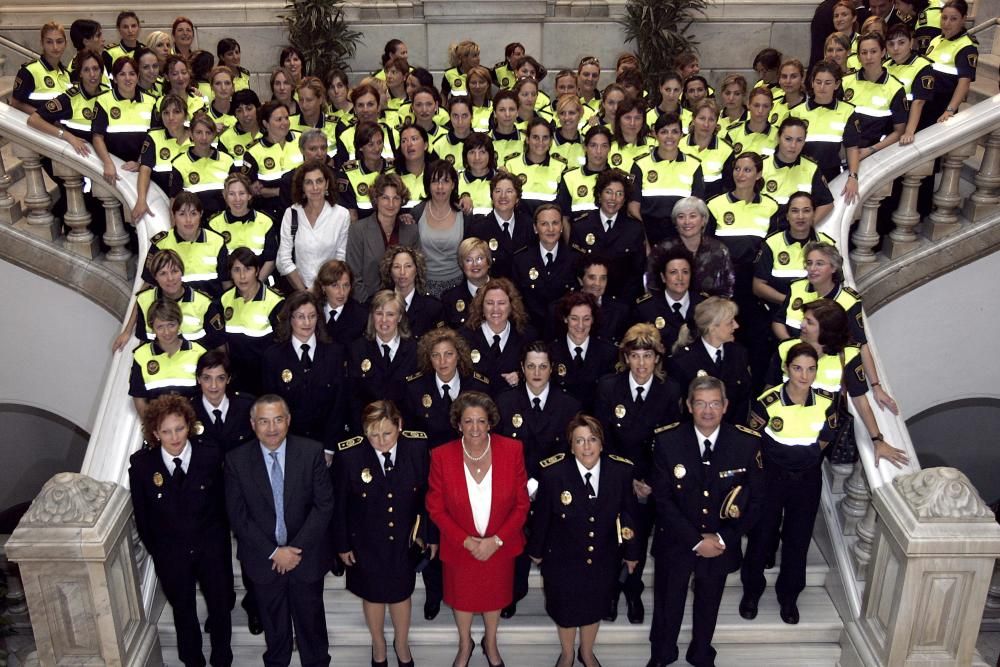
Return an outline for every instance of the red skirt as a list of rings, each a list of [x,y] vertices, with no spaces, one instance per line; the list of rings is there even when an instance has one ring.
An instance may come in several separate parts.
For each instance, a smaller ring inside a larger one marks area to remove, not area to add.
[[[484,562],[470,558],[464,559],[460,563],[442,562],[443,576],[443,599],[452,608],[459,611],[478,613],[501,610],[513,601],[514,559],[507,558],[500,559],[495,556]]]

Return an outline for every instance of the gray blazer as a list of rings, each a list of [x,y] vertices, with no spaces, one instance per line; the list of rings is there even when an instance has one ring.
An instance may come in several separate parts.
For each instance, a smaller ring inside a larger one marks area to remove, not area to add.
[[[347,245],[346,260],[354,275],[353,298],[360,303],[365,303],[378,291],[380,284],[379,265],[385,251],[383,236],[375,213],[350,225]],[[399,224],[399,244],[415,248],[420,248],[418,224],[403,225]]]

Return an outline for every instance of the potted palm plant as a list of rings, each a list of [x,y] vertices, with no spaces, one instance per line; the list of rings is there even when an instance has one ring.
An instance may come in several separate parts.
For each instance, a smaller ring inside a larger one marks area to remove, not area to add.
[[[646,77],[648,86],[654,86],[660,74],[674,69],[674,59],[683,52],[693,50],[698,45],[689,32],[692,24],[699,15],[703,15],[709,0],[628,0],[625,7],[625,15],[618,21],[624,28],[625,43],[634,42],[642,71]]]
[[[357,45],[362,36],[360,32],[350,29],[343,10],[344,0],[288,0],[286,6],[287,14],[278,16],[284,20],[288,31],[290,44],[295,47],[303,54],[305,71],[324,79],[327,73],[334,69],[349,70],[348,60],[355,55]]]

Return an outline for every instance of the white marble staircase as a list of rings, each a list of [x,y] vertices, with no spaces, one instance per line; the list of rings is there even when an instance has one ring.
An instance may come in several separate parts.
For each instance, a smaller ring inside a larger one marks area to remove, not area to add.
[[[738,572],[729,577],[715,636],[718,667],[833,667],[842,653],[838,642],[843,624],[825,587],[829,568],[815,541],[810,548],[807,571],[807,587],[798,601],[802,620],[796,627],[782,623],[772,587],[778,568],[767,571],[768,589],[761,600],[758,618],[751,622],[739,618],[738,605],[741,594]],[[515,618],[501,621],[499,640],[504,661],[511,667],[546,667],[555,663],[559,652],[555,626],[544,612],[540,573],[534,567],[530,576],[528,597],[519,604]],[[360,600],[344,589],[344,578],[326,577],[325,604],[333,664],[366,667],[370,660],[370,640],[361,611]],[[652,611],[652,572],[656,565],[651,559],[644,576],[647,587],[643,599],[646,609],[646,623],[634,626],[627,622],[625,604],[622,599],[618,621],[601,625],[595,653],[606,667],[643,667],[649,657],[649,623]],[[413,623],[409,640],[417,665],[449,666],[456,652],[456,633],[447,605],[433,623],[422,619],[423,589],[419,576],[413,599]],[[245,614],[238,603],[234,612],[233,648],[236,666],[261,664],[264,638],[248,633]],[[179,665],[170,609],[164,608],[158,624],[165,664],[170,667]],[[690,611],[680,635],[681,655],[690,636]],[[487,665],[481,652],[474,655],[471,665]],[[472,632],[476,642],[483,635],[478,619]],[[238,600],[243,594],[237,567],[236,582]],[[204,604],[199,598],[199,615],[204,622]],[[391,643],[391,625],[387,621],[387,636]],[[297,653],[293,658],[292,667],[299,665]]]

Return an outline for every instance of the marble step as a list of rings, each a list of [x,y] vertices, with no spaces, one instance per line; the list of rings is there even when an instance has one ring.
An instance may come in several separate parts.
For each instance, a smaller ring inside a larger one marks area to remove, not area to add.
[[[792,644],[756,645],[716,645],[718,652],[716,667],[836,667],[842,650],[836,643],[800,646]],[[605,667],[643,667],[649,658],[648,644],[609,646],[603,643],[605,633],[602,628],[594,653]],[[501,644],[504,662],[512,667],[549,667],[555,663],[559,650],[557,645],[516,646]],[[414,646],[412,650],[415,663],[421,667],[451,665],[455,655],[455,646]],[[332,646],[330,651],[333,665],[356,667],[365,667],[370,662],[370,650],[369,646],[357,647]],[[234,646],[234,666],[260,665],[260,649]],[[174,647],[163,647],[164,667],[174,667],[179,665]],[[474,653],[470,667],[485,667],[488,663],[481,653]],[[301,667],[296,653],[292,656],[291,667]],[[679,650],[685,651],[687,646],[682,643]],[[390,659],[390,665],[396,664]]]
[[[807,558],[806,581],[806,586],[824,586],[830,569],[814,540],[810,545]],[[655,559],[649,557],[643,572],[643,581],[647,587],[651,587],[653,583],[653,574],[655,570]],[[529,574],[529,589],[542,589],[542,578],[539,568],[533,565]],[[341,590],[345,588],[345,578],[327,575],[324,587],[328,590]],[[243,585],[238,562],[234,557],[234,586],[240,596],[242,595]],[[768,586],[773,586],[778,575],[779,569],[777,566],[765,571],[765,576]],[[727,578],[726,587],[741,587],[739,572],[734,572]],[[416,580],[417,589],[423,589],[422,577],[418,576]],[[780,549],[778,559],[780,564]]]
[[[748,622],[738,615],[738,605],[742,592],[738,589],[728,589],[724,594],[715,635],[715,645],[793,644],[798,646],[837,642],[842,628],[842,622],[827,591],[821,587],[807,587],[798,600],[801,622],[795,626],[786,625],[779,619],[777,599],[770,588],[761,599],[758,618]],[[516,617],[501,622],[501,641],[504,645],[559,646],[554,626],[544,611],[543,594],[539,591],[532,591],[519,603]],[[361,610],[361,601],[346,591],[326,591],[326,615],[331,644],[335,646],[369,646],[370,639]],[[417,590],[413,597],[413,619],[410,635],[411,646],[455,645],[455,629],[448,609],[444,607],[435,621],[425,621],[422,616],[423,591]],[[647,620],[642,624],[632,625],[627,621],[624,601],[620,606],[620,614],[616,623],[602,623],[599,640],[604,645],[647,645],[652,611],[652,591],[648,588],[643,595]],[[246,616],[238,604],[234,612],[232,646],[237,647],[264,646],[263,635],[251,636],[246,627]],[[165,606],[158,624],[161,642],[165,646],[176,646],[171,613]],[[682,643],[690,640],[690,596],[680,639]],[[477,619],[474,625],[474,635],[482,636],[481,622]],[[205,618],[203,602],[199,596],[199,618]],[[391,636],[391,625],[387,624],[387,636]]]

